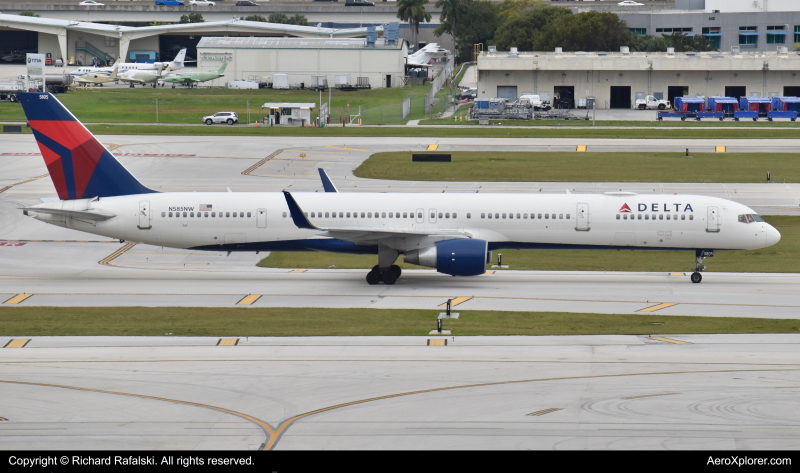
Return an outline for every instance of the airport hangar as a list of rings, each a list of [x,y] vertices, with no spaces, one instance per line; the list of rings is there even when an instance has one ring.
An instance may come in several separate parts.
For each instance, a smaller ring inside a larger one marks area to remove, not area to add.
[[[228,62],[224,78],[216,79],[205,84],[212,86],[224,86],[226,81],[234,79],[266,81],[271,82],[272,75],[280,73],[288,75],[289,84],[294,87],[300,84],[311,87],[315,76],[325,75],[328,85],[334,86],[337,76],[349,76],[349,80],[340,83],[356,84],[358,78],[367,78],[371,88],[402,88],[407,51],[405,41],[377,38],[372,41],[362,38],[313,39],[254,37],[203,37],[198,44],[198,69],[205,71],[218,70],[224,61]]]
[[[737,53],[706,52],[694,53],[629,53],[624,46],[620,52],[518,52],[513,49],[509,53],[491,50],[482,53],[478,59],[478,98],[504,97],[512,99],[524,94],[535,94],[574,99],[576,105],[581,98],[594,97],[596,109],[616,108],[631,109],[636,99],[651,95],[674,102],[675,96],[727,96],[731,97],[756,96],[800,96],[800,55],[793,52],[767,52],[741,51]]]
[[[72,57],[84,64],[90,63],[93,57],[116,61],[119,56],[130,62],[129,51],[161,51],[163,38],[169,38],[180,44],[199,36],[237,36],[315,38],[354,38],[367,36],[367,28],[328,28],[247,21],[236,19],[212,22],[135,27],[4,14],[0,13],[0,44],[15,49],[33,49],[42,54],[48,54],[53,63],[60,58],[66,63]],[[174,58],[162,55],[159,60],[168,61]],[[377,26],[376,31],[381,32],[384,28]],[[169,53],[176,54],[178,47]]]

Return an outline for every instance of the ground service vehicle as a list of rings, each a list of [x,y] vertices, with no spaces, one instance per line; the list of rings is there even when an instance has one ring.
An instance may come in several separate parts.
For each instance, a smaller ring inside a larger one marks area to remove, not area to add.
[[[669,100],[660,100],[651,95],[647,95],[645,99],[640,99],[635,101],[635,107],[640,110],[653,109],[663,110],[671,108]]]
[[[375,3],[370,1],[362,0],[346,0],[345,6],[375,6]]]
[[[184,6],[185,4],[183,0],[155,0],[155,5],[167,5],[180,6]]]
[[[215,123],[226,123],[229,125],[233,125],[234,123],[238,123],[238,115],[234,112],[219,112],[214,115],[203,117],[202,121],[207,125],[211,125]]]

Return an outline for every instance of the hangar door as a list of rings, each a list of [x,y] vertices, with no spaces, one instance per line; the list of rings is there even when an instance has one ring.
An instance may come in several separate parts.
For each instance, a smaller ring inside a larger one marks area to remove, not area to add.
[[[668,99],[673,106],[675,102],[675,97],[681,97],[689,95],[689,86],[668,86]]]
[[[575,97],[574,86],[554,86],[554,98],[552,104],[555,108],[566,109],[571,109],[575,108]]]
[[[497,86],[497,98],[507,98],[511,102],[516,101],[517,97],[517,86]]]
[[[631,97],[631,86],[610,86],[610,108],[615,109],[630,109],[632,104]]]
[[[725,86],[725,97],[733,97],[738,100],[742,97],[747,97],[746,90],[746,86]]]

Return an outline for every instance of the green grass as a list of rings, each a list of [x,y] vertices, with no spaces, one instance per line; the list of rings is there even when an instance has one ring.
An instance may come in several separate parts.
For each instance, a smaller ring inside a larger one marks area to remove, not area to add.
[[[791,129],[738,130],[732,129],[704,130],[694,129],[666,130],[640,128],[618,129],[565,129],[518,127],[514,128],[470,127],[429,127],[407,126],[344,127],[332,125],[326,128],[272,127],[230,127],[226,125],[206,126],[122,125],[89,125],[89,130],[96,134],[129,135],[211,136],[293,136],[310,137],[325,136],[358,137],[404,137],[427,138],[450,137],[476,138],[482,137],[533,138],[574,138],[672,139],[797,139],[798,132]]]
[[[655,272],[694,271],[694,252],[638,251],[625,250],[607,251],[575,250],[501,250],[495,252],[493,264],[496,264],[496,253],[503,253],[502,262],[512,270],[575,271],[642,271]],[[782,238],[778,244],[759,250],[716,252],[714,257],[704,260],[709,272],[756,272],[775,273],[800,271],[800,216],[764,216],[765,220],[781,232]],[[377,255],[350,255],[312,252],[282,253],[273,252],[257,264],[262,267],[309,268],[370,269],[377,263]],[[401,267],[408,269],[416,266],[402,263]]]
[[[643,114],[640,121],[622,120],[596,120],[594,125],[591,120],[568,120],[489,120],[490,125],[534,127],[590,127],[595,126],[600,127],[618,127],[669,128],[673,127],[690,128],[706,128],[710,127],[719,128],[800,128],[800,122],[782,121],[776,121],[770,122],[765,119],[754,122],[750,120],[735,122],[731,120],[724,121],[712,120],[697,121],[691,120],[683,121],[675,119],[671,119],[660,121],[650,120],[650,117]],[[419,125],[459,125],[480,126],[477,120],[467,121],[456,121],[451,118],[446,119],[425,119],[420,121]],[[467,116],[468,108],[465,104],[463,116]],[[584,117],[585,113],[578,111],[576,115]]]
[[[247,101],[250,100],[251,122],[259,119],[262,105],[266,102],[313,102],[319,106],[320,92],[293,90],[286,91],[269,89],[247,90],[164,88],[130,88],[96,88],[92,90],[78,90],[58,95],[59,100],[83,123],[156,123],[156,99],[158,99],[158,123],[199,124],[202,117],[221,111],[235,111],[239,116],[241,121],[246,123]],[[332,109],[346,109],[349,102],[351,113],[356,114],[359,106],[367,108],[383,105],[399,105],[407,97],[412,97],[412,110],[417,112],[412,118],[424,118],[421,108],[423,97],[430,89],[429,85],[414,85],[406,89],[377,89],[346,92],[332,89]],[[25,116],[20,103],[0,102],[0,118],[4,121],[25,121]],[[322,102],[328,102],[328,93],[323,91]],[[316,108],[311,117],[316,117]],[[420,102],[416,108],[414,102]]]
[[[363,309],[270,308],[101,307],[0,307],[0,333],[15,336],[162,336],[170,333],[175,336],[368,336],[427,335],[436,325],[437,310]],[[666,316],[654,314],[610,314],[542,312],[462,311],[459,319],[443,321],[443,329],[452,330],[454,336],[481,335],[684,334],[703,333],[797,333],[800,328],[800,319],[786,319]]]
[[[432,181],[561,182],[701,182],[750,183],[763,181],[770,170],[773,182],[800,182],[800,161],[795,153],[692,153],[693,157],[685,157],[679,152],[519,152],[461,151],[451,152],[452,163],[424,163],[412,162],[411,151],[375,153],[354,171],[357,177],[376,179]]]

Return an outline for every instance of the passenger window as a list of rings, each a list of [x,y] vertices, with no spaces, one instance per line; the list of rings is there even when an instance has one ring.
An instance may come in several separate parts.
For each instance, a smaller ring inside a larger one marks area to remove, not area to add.
[[[339,218],[344,218],[344,214],[343,212],[339,212]]]
[[[652,216],[653,221],[654,220],[656,220],[656,216],[654,213]]]
[[[493,217],[493,216],[490,212],[488,215],[489,220],[490,219],[494,218]]]
[[[251,218],[251,212],[247,212],[247,217],[250,218]],[[307,216],[308,214],[306,213],[305,215]]]
[[[183,212],[183,216],[184,218],[187,217],[187,212]]]
[[[559,214],[559,219],[563,219],[563,214]]]
[[[433,211],[430,215],[430,218],[433,219],[435,218],[435,214]]]
[[[642,220],[642,214],[638,214],[637,218],[638,220]]]
[[[500,217],[499,218],[499,213],[495,213],[495,215],[494,213],[495,219],[499,219]]]
[[[315,218],[315,212],[311,212],[311,217],[314,218]]]
[[[230,213],[228,212],[226,212],[226,218],[230,217]]]
[[[484,219],[485,217],[485,213],[481,213],[481,218]]]
[[[169,217],[173,217],[173,213],[171,212],[169,212]]]
[[[350,218],[351,217],[351,213],[349,212],[347,212],[346,215],[347,218]]]
[[[326,218],[329,218],[329,212],[326,212],[325,215]]]
[[[364,218],[365,217],[365,213],[363,212],[361,212],[361,218]]]
[[[671,217],[668,213],[666,216],[667,221],[668,220],[672,219],[671,218]]]
[[[545,219],[549,219],[549,214],[546,214],[544,215]],[[616,217],[619,218],[619,216]]]
[[[450,213],[445,213],[445,218],[449,219],[450,217]]]
[[[521,214],[517,213],[516,218],[519,219],[520,219],[520,215]]]
[[[566,219],[569,220],[570,218],[570,214],[566,214]],[[641,216],[640,217],[641,219]]]
[[[336,218],[336,212],[332,212],[331,214],[331,218]]]
[[[523,214],[523,219],[527,219],[528,218],[528,214],[526,213]]]
[[[388,214],[388,218],[393,218],[393,212],[389,212]]]
[[[452,216],[454,219],[457,218],[457,214],[455,213],[454,212]]]
[[[618,220],[620,220],[620,216],[618,213],[616,216],[617,221]]]
[[[552,214],[551,217],[553,219],[557,218],[556,217],[556,214]]]
[[[283,218],[286,218],[287,216],[287,212],[283,212],[282,214]]]
[[[466,216],[467,219],[471,219],[471,213],[467,213]]]
[[[503,213],[502,216],[503,219],[506,219],[507,215],[506,217],[506,213]]]
[[[382,218],[386,218],[386,214],[384,211],[381,215]]]
[[[542,213],[538,214],[538,219],[541,219],[542,218],[542,214],[540,214]]]
[[[438,218],[442,219],[440,218],[443,218],[443,213],[441,212],[439,212],[438,217]]]
[[[211,215],[212,219],[214,217],[216,217],[216,213],[214,212],[212,212]]]
[[[681,215],[681,220],[685,220],[685,216],[686,218],[685,214],[683,215]]]
[[[649,220],[649,215],[647,214],[645,214],[644,218],[645,220]]]
[[[403,218],[407,218],[407,212],[403,212]]]
[[[624,214],[623,217],[624,220],[627,220],[628,219],[628,215],[626,214]]]
[[[232,215],[233,218],[236,218],[237,216],[237,212],[233,212]]]
[[[659,216],[659,220],[663,220],[664,218],[663,214],[660,214]]]
[[[372,218],[372,212],[370,212],[367,214],[368,218]]]
[[[693,215],[689,215],[689,220],[693,220]]]
[[[166,215],[166,213],[164,212],[163,213],[162,211],[161,216],[163,219]]]
[[[190,212],[189,216],[192,217],[194,217],[194,212]]]

